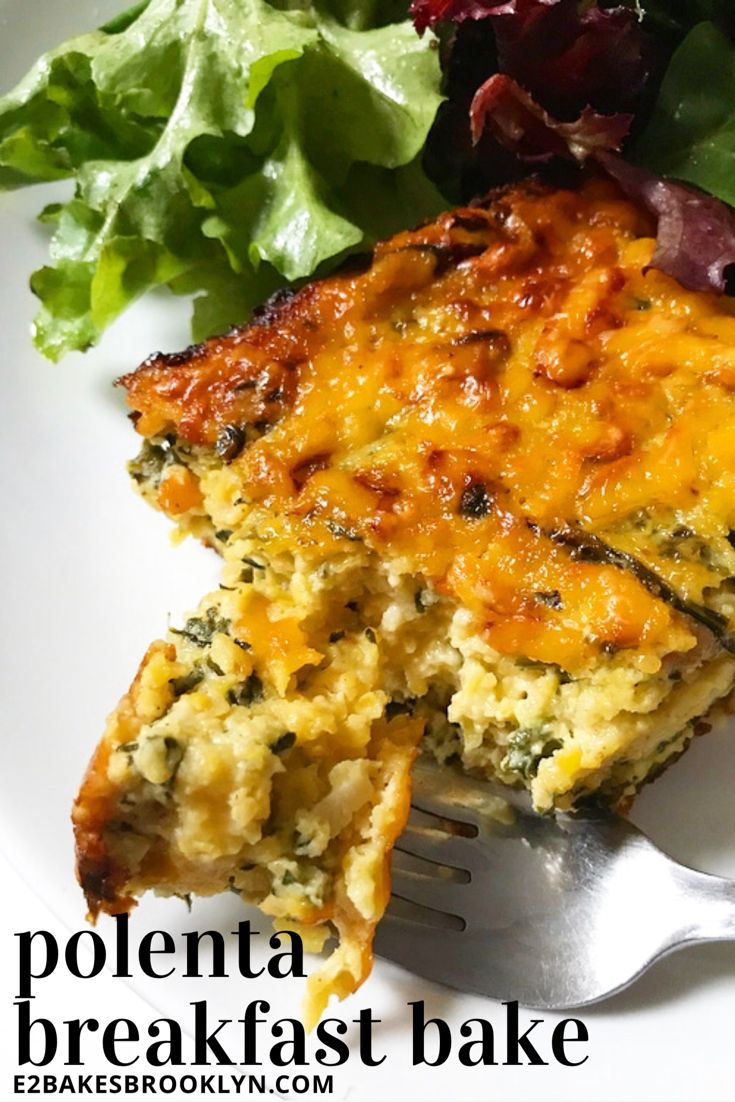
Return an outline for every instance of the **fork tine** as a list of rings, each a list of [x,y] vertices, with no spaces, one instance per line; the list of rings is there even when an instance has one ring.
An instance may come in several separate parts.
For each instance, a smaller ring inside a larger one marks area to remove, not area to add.
[[[394,868],[393,877],[393,890],[396,895],[410,903],[426,907],[433,911],[449,914],[462,918],[462,913],[467,901],[467,895],[462,893],[465,885],[458,881],[438,877],[426,876]]]
[[[478,855],[475,852],[474,840],[456,835],[449,835],[441,831],[424,828],[418,829],[409,825],[397,841],[396,848],[404,852],[433,862],[439,865],[445,865],[456,868],[471,871]]]
[[[446,799],[439,793],[434,793],[425,788],[414,785],[412,797],[412,805],[416,810],[447,820],[451,820],[479,828],[481,821],[480,815],[471,807],[459,804]]]

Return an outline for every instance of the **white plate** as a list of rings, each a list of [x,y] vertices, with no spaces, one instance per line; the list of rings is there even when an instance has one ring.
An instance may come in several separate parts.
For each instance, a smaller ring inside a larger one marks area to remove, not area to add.
[[[156,348],[176,349],[188,342],[187,306],[162,294],[142,302],[111,330],[99,351],[51,366],[34,351],[28,335],[34,304],[27,287],[29,272],[45,260],[45,235],[33,217],[50,196],[69,190],[59,186],[0,196],[0,323],[2,363],[0,438],[4,517],[0,557],[3,578],[1,687],[3,738],[0,779],[0,846],[70,930],[82,927],[83,903],[73,877],[69,808],[83,769],[109,711],[126,687],[148,642],[162,632],[169,614],[178,618],[218,576],[215,557],[190,542],[176,550],[167,543],[167,524],[130,491],[124,465],[137,446],[112,380]],[[368,1005],[382,1021],[376,1035],[388,1056],[381,1068],[366,1070],[355,1057],[335,1074],[336,1098],[397,1100],[409,1093],[423,1102],[526,1099],[605,1100],[718,1100],[734,1098],[730,1070],[731,1018],[735,995],[735,945],[709,945],[664,960],[630,991],[581,1016],[590,1030],[589,1059],[582,1067],[464,1068],[452,1059],[441,1068],[411,1067],[408,1000],[425,999],[428,1012],[445,1017],[456,1030],[464,1018],[482,1016],[500,1024],[502,1006],[435,987],[381,961],[363,989],[333,1012],[349,1020]],[[735,875],[735,741],[730,730],[703,739],[637,803],[634,817],[661,845],[680,859],[711,871]],[[5,84],[18,77],[43,49],[121,9],[125,0],[0,0],[0,73]],[[137,978],[133,983],[157,1011],[180,1016],[188,1001],[208,997],[214,1015],[236,1018],[250,999],[268,998],[273,1017],[297,1013],[299,983],[171,979],[167,983]],[[133,917],[137,931],[166,927],[173,932],[215,924],[225,931],[243,914],[236,899],[228,898],[196,906],[191,917],[178,902],[146,901]],[[265,936],[258,942],[258,954],[265,959]],[[549,1028],[562,1016],[546,1014]]]

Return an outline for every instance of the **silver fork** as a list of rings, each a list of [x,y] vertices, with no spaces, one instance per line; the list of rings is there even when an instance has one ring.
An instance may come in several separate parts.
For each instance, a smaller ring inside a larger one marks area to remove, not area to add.
[[[417,974],[460,990],[518,1002],[530,1008],[561,1009],[594,1003],[629,985],[657,959],[673,950],[698,941],[735,939],[735,882],[693,870],[673,861],[627,820],[600,809],[553,817],[534,814],[523,796],[421,759],[414,768],[414,790],[410,820],[393,853],[393,898],[376,936],[375,952]]]

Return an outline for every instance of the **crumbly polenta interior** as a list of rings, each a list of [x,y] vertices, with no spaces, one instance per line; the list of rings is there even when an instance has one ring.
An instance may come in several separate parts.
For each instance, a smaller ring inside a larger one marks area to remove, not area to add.
[[[143,448],[130,470],[143,497],[223,556],[222,585],[149,651],[128,695],[113,715],[75,806],[79,869],[92,911],[125,909],[142,891],[209,894],[231,888],[281,922],[314,930],[313,944],[336,928],[341,943],[311,982],[307,1019],[314,1021],[331,995],[352,991],[370,971],[372,933],[389,897],[389,854],[408,812],[411,762],[420,749],[508,785],[526,786],[538,810],[567,809],[593,793],[624,809],[642,783],[673,761],[714,714],[727,710],[735,681],[735,320],[731,302],[687,291],[647,266],[653,247],[644,217],[607,185],[593,181],[576,193],[519,187],[484,207],[457,211],[378,247],[367,269],[310,286],[254,324],[175,357],[154,356],[124,381]]]

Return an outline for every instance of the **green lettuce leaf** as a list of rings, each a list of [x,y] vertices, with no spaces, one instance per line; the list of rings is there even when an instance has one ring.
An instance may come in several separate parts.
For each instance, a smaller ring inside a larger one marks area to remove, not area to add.
[[[67,202],[44,211],[43,220],[53,225],[50,264],[34,274],[30,283],[41,303],[34,334],[38,348],[55,361],[69,350],[90,348],[125,307],[151,287],[164,283],[179,293],[196,293],[195,328],[198,337],[243,319],[262,297],[283,283],[321,274],[352,250],[435,212],[443,202],[416,163],[441,99],[438,56],[429,39],[420,41],[407,21],[396,23],[394,3],[333,0],[330,6],[281,7],[266,0],[151,0],[134,6],[97,31],[77,37],[43,56],[17,88],[0,99],[0,188],[72,177],[75,195]]]
[[[634,9],[643,20],[645,27],[657,36],[674,36],[680,38],[696,24],[706,20],[720,23],[724,27],[734,26],[732,0],[624,0],[625,5]]]
[[[673,56],[664,78],[650,121],[634,148],[635,159],[644,166],[660,174],[674,177],[698,186],[730,204],[735,206],[735,44],[711,22],[703,22],[691,30]]]
[[[644,26],[659,36],[671,35],[680,38],[695,25],[703,21],[712,21],[729,31],[735,28],[735,12],[733,8],[732,0],[627,0],[628,6],[634,6],[644,18]]]

